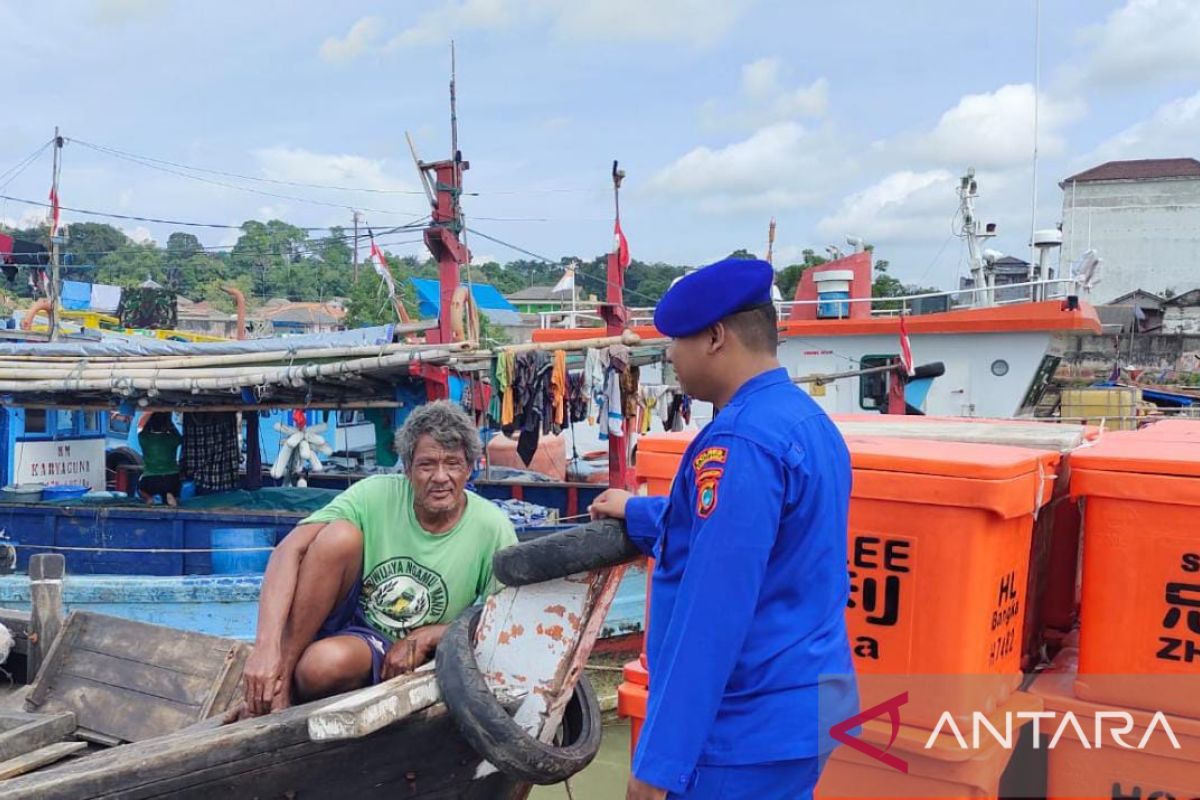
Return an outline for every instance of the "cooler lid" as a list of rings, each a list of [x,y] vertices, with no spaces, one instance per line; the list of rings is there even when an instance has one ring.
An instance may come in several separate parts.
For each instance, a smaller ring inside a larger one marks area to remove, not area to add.
[[[1122,431],[1105,434],[1095,444],[1079,449],[1070,455],[1072,469],[1188,477],[1200,477],[1200,438],[1190,437],[1185,433],[1168,429],[1153,433],[1147,431]]]
[[[1021,477],[1040,470],[1052,473],[1061,457],[1055,452],[1002,445],[916,439],[902,439],[883,436],[868,436],[848,435],[846,439],[855,469],[997,481]]]

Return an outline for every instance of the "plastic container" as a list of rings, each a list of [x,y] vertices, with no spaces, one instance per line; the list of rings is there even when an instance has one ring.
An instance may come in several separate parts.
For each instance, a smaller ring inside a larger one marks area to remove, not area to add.
[[[1196,535],[1200,512],[1200,449],[1195,442],[1170,439],[1140,431],[1111,434],[1073,455],[1071,494],[1084,500],[1084,549],[1082,577],[1079,674],[1075,693],[1083,699],[1120,706],[1154,709],[1200,719],[1200,692],[1193,686],[1178,692],[1163,692],[1162,679],[1195,681],[1200,673],[1200,536]]]
[[[907,724],[933,726],[945,710],[964,720],[976,711],[989,712],[1008,697],[1021,681],[1021,653],[1034,516],[1051,499],[1060,453],[1003,446],[854,436],[847,438],[854,468],[848,557],[852,587],[847,619],[857,673],[873,677],[861,684],[861,705],[866,708],[908,690],[912,701],[904,714]],[[942,682],[927,680],[914,684],[907,676],[947,676],[963,677]]]
[[[623,668],[623,681],[617,688],[617,705],[618,717],[631,720],[630,758],[632,758],[636,750],[641,728],[646,718],[648,695],[648,673],[641,659],[636,659],[625,664]]]
[[[814,281],[817,292],[817,319],[837,319],[850,318],[850,309],[851,286],[855,274],[853,270],[826,270],[814,273]]]
[[[1046,798],[1091,798],[1183,798],[1200,797],[1200,721],[1176,716],[1164,717],[1180,746],[1177,750],[1164,733],[1161,722],[1146,736],[1154,717],[1150,712],[1082,700],[1073,693],[1077,652],[1065,649],[1056,659],[1051,669],[1041,674],[1029,690],[1041,698],[1047,712],[1054,712],[1058,718],[1042,722],[1043,746],[1058,730],[1067,712],[1073,713],[1079,728],[1067,725],[1063,736],[1054,747],[1048,749]],[[1110,718],[1101,722],[1101,745],[1096,747],[1097,713],[1127,713],[1135,726],[1130,732],[1121,732],[1121,739],[1131,747],[1122,747],[1111,739],[1111,730],[1123,731],[1124,720]],[[1089,739],[1086,747],[1080,736],[1081,731]]]
[[[82,497],[89,492],[89,487],[80,485],[51,485],[44,488],[42,492],[42,499],[46,501],[73,499]]]
[[[195,497],[196,493],[195,483],[190,480],[185,480],[181,482],[180,495],[178,499],[181,501],[189,500]]]
[[[270,556],[270,549],[275,545],[275,534],[272,528],[214,528],[211,534],[212,549],[211,560],[213,574],[249,574],[262,573],[265,569]],[[245,548],[264,548],[249,551]]]
[[[16,485],[11,485],[0,488],[0,497],[6,502],[31,503],[42,500],[45,486],[41,484],[18,484]]]
[[[544,435],[539,438],[537,448],[528,466],[524,463],[517,451],[518,440],[509,438],[501,434],[491,438],[487,445],[487,454],[490,464],[494,466],[533,471],[546,476],[555,481],[566,481],[567,457],[566,438],[562,435]]]
[[[1015,752],[986,734],[980,737],[976,748],[971,727],[958,728],[964,738],[961,743],[951,731],[943,731],[932,743],[930,731],[901,724],[893,742],[891,726],[885,720],[866,722],[858,738],[906,763],[906,774],[843,744],[832,753],[816,788],[815,797],[821,800],[840,798],[893,798],[908,800],[919,798],[996,798],[1000,796],[1001,779]],[[1019,691],[1009,698],[988,717],[995,730],[1006,732],[1006,719],[1011,719],[1015,746],[1019,729],[1030,722],[1030,717],[1018,715],[1042,712],[1042,699]]]

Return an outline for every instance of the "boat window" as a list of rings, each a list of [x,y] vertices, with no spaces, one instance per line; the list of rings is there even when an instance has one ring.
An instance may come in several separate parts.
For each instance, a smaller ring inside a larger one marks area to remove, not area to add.
[[[58,433],[74,434],[75,412],[68,410],[60,409],[56,411],[57,417],[57,421],[56,428]]]
[[[887,372],[859,376],[859,401],[861,409],[884,412],[888,402],[888,387],[889,381]],[[888,365],[899,358],[895,353],[885,355],[868,355],[860,358],[860,369],[865,370]]]
[[[339,410],[337,413],[337,422],[339,426],[344,426],[365,423],[365,415],[360,409],[353,409],[351,410]]]
[[[25,410],[25,433],[30,434],[39,433],[43,434],[48,433],[47,424],[47,411],[44,409],[34,409],[30,408]]]
[[[100,431],[100,424],[99,413],[93,410],[91,411],[84,411],[80,413],[81,421],[80,433],[95,433]]]
[[[114,412],[109,415],[109,429],[111,433],[122,435],[128,434],[130,429],[130,416]]]

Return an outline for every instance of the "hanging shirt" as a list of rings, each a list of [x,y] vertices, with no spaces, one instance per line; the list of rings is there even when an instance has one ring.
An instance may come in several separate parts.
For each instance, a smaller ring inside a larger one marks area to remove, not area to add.
[[[415,515],[411,483],[402,475],[377,475],[358,481],[319,511],[306,518],[301,524],[347,520],[363,532],[363,558],[362,589],[359,602],[359,614],[373,629],[393,640],[404,636],[417,627],[448,622],[478,598],[487,596],[498,588],[492,574],[492,556],[498,550],[518,542],[512,523],[501,509],[476,494],[467,491],[467,507],[457,525],[448,532],[436,534],[425,531]]]
[[[834,749],[827,728],[857,713],[857,692],[845,618],[849,589],[846,561],[851,472],[849,454],[842,437],[825,413],[778,368],[745,383],[687,448],[668,498],[634,497],[627,505],[627,530],[632,541],[655,558],[646,641],[649,681],[648,706],[633,764],[633,775],[652,785],[683,793],[698,765],[745,765],[806,758]]]
[[[183,437],[172,426],[168,431],[150,431],[144,429],[137,435],[142,452],[144,465],[143,475],[147,477],[179,474],[180,471],[176,454]]]

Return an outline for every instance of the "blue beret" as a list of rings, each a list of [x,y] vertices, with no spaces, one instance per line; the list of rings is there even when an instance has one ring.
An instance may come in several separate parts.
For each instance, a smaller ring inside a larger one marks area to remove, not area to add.
[[[690,336],[734,313],[772,302],[773,267],[764,260],[727,259],[701,268],[677,280],[667,291],[656,307],[654,314],[654,325],[663,335],[674,338]]]

